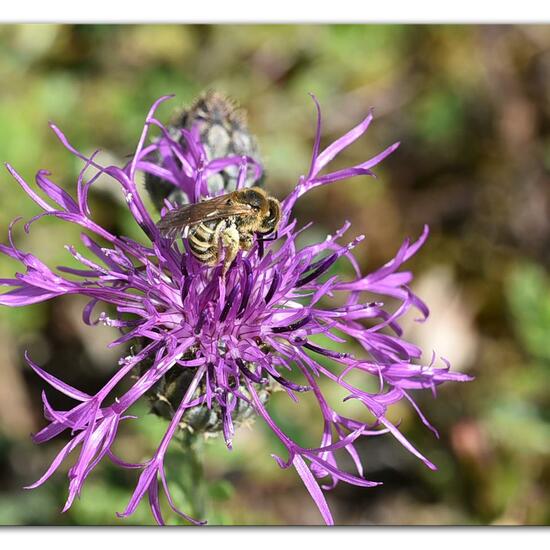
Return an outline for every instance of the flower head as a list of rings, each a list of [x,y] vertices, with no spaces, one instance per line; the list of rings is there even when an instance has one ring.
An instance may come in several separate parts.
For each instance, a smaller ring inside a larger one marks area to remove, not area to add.
[[[82,316],[87,324],[107,323],[120,329],[121,335],[112,345],[135,344],[134,352],[120,360],[118,371],[95,395],[89,395],[44,371],[27,356],[30,367],[51,386],[77,402],[69,411],[53,410],[43,392],[45,416],[50,423],[33,437],[40,444],[68,430],[71,438],[45,473],[31,488],[43,484],[74,449],[80,453],[69,473],[69,494],[64,510],[69,508],[92,470],[106,456],[122,468],[136,468],[141,474],[123,516],[131,515],[146,492],[156,521],[162,523],[158,486],[162,486],[171,507],[189,521],[198,522],[176,509],[166,480],[163,461],[172,437],[200,412],[215,411],[216,425],[230,448],[241,411],[253,412],[267,424],[286,448],[286,457],[273,456],[281,468],[295,467],[327,524],[334,523],[323,492],[341,481],[369,488],[379,483],[365,479],[355,444],[359,438],[390,433],[430,468],[436,467],[413,446],[387,417],[388,407],[403,398],[414,404],[411,390],[432,389],[446,381],[466,381],[469,377],[449,371],[449,365],[420,364],[421,349],[403,339],[399,319],[414,307],[426,318],[429,310],[409,287],[413,275],[401,268],[427,240],[427,226],[416,242],[405,241],[393,258],[376,271],[363,276],[351,253],[364,237],[343,241],[349,222],[322,242],[301,248],[297,245],[298,225],[292,214],[296,201],[315,188],[359,175],[373,175],[371,169],[395,150],[397,143],[358,166],[321,174],[335,156],[365,133],[373,118],[371,113],[362,122],[324,150],[320,151],[321,119],[319,107],[311,167],[282,202],[282,217],[275,240],[257,239],[249,252],[240,251],[225,276],[221,265],[209,268],[187,252],[185,240],[164,239],[144,204],[135,178],[138,170],[171,185],[193,203],[212,196],[208,178],[231,167],[237,171],[237,188],[260,178],[263,169],[254,158],[234,155],[209,159],[197,128],[180,129],[177,137],[154,117],[155,109],[168,97],[162,97],[151,107],[133,158],[124,167],[104,166],[76,150],[56,126],[51,127],[63,145],[85,163],[76,183],[76,198],[63,191],[43,169],[36,174],[36,185],[48,198],[44,199],[8,164],[7,169],[43,212],[26,223],[25,230],[46,215],[82,226],[82,241],[89,253],[84,256],[68,245],[67,250],[82,266],[81,270],[62,266],[55,272],[33,255],[16,248],[9,228],[9,245],[0,245],[0,251],[20,261],[27,271],[0,282],[13,288],[0,296],[0,305],[22,306],[74,293],[90,298]],[[171,403],[167,430],[152,458],[143,464],[129,464],[111,451],[121,421],[131,418],[127,409],[170,376],[184,379]],[[269,414],[267,401],[274,388],[283,389],[295,402],[301,393],[310,392],[316,400],[323,419],[318,448],[306,448],[286,434]],[[94,221],[87,204],[90,188],[101,174],[106,174],[122,187],[130,212],[147,237],[146,244],[107,231]],[[341,415],[331,406],[320,387],[323,379],[342,388],[350,399],[358,400],[373,417],[369,423]],[[347,342],[363,350],[359,355],[339,352],[319,343],[319,336],[325,341]],[[354,275],[346,280],[328,271],[337,260],[348,261]],[[352,372],[378,381],[378,390],[370,391],[350,380]],[[347,451],[355,463],[356,473],[344,471],[338,461],[339,451]],[[121,379],[131,377],[139,374],[127,392],[114,396],[113,391]],[[161,135],[146,146],[149,128],[158,126]],[[113,313],[93,311],[106,303]],[[390,309],[383,304],[388,297],[398,305]]]

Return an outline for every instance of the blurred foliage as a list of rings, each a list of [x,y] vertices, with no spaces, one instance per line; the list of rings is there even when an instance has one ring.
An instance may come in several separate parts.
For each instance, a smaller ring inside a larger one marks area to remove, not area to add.
[[[432,308],[432,317],[425,325],[407,324],[408,334],[430,354],[432,349],[451,360],[453,367],[477,376],[471,384],[445,386],[434,401],[430,393],[417,394],[419,405],[442,434],[438,441],[422,424],[412,409],[400,404],[392,413],[412,442],[440,467],[431,473],[389,437],[369,440],[359,446],[368,477],[385,483],[374,490],[340,485],[327,497],[339,524],[548,524],[550,520],[550,280],[547,273],[550,260],[550,26],[313,26],[14,25],[0,27],[0,156],[30,180],[39,168],[46,168],[71,192],[81,166],[57,142],[47,123],[53,120],[76,146],[88,152],[101,148],[103,157],[120,164],[136,145],[147,109],[160,94],[177,94],[171,105],[163,105],[157,117],[168,122],[173,112],[210,87],[224,91],[244,105],[261,147],[270,191],[283,197],[309,165],[315,113],[307,92],[315,92],[323,107],[325,144],[353,126],[374,106],[376,118],[365,138],[344,153],[336,164],[355,164],[398,139],[402,147],[377,169],[377,179],[360,178],[318,190],[297,207],[299,223],[317,222],[305,239],[322,238],[350,219],[352,235],[367,234],[366,242],[355,251],[363,269],[370,270],[391,258],[405,236],[416,237],[428,222],[432,237],[410,266],[417,275],[414,287]],[[46,369],[85,391],[95,391],[115,367],[120,350],[106,350],[113,334],[108,327],[87,328],[80,321],[82,303],[76,297],[16,310],[0,309],[0,524],[80,525],[153,523],[145,502],[130,519],[120,520],[114,514],[126,508],[138,474],[119,471],[106,461],[91,475],[76,505],[61,515],[68,482],[59,472],[38,490],[22,490],[41,475],[63,442],[35,447],[28,435],[43,425],[40,397],[42,385],[21,360],[25,349]],[[318,524],[321,519],[295,472],[280,470],[269,456],[282,450],[264,425],[257,423],[239,430],[230,453],[218,438],[204,443],[205,462],[196,464],[175,444],[168,459],[174,497],[189,512],[203,500],[211,524]],[[19,225],[14,231],[16,242],[51,265],[71,262],[63,244],[80,242],[76,228],[47,218],[25,235]],[[138,405],[139,425],[130,421],[122,428],[116,451],[130,461],[146,461],[162,436],[164,424]],[[284,428],[302,441],[315,441],[321,431],[315,407],[304,396],[300,415],[282,392],[271,397],[270,409]],[[93,215],[112,231],[139,236],[117,193],[105,178],[92,194]],[[16,215],[28,219],[39,211],[6,173],[0,177],[0,224],[5,238],[7,226]],[[201,466],[209,485],[192,489],[204,493],[189,499],[194,469]],[[0,257],[0,277],[12,277],[16,262]],[[48,390],[54,408],[68,407],[70,402]]]

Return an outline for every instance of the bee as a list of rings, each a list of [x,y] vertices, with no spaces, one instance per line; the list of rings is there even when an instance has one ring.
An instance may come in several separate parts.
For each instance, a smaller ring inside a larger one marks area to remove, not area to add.
[[[200,261],[209,266],[214,266],[219,263],[222,249],[224,250],[223,267],[222,275],[225,275],[240,249],[247,251],[253,246],[255,233],[264,236],[276,232],[281,216],[281,208],[278,200],[270,196],[260,187],[251,187],[212,198],[199,203],[182,205],[170,211],[158,222],[157,226],[162,235],[173,239],[181,236],[187,240],[191,254]]]

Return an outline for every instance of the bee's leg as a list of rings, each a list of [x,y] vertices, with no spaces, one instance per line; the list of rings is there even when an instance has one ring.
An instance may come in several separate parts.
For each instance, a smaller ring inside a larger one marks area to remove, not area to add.
[[[234,225],[227,226],[221,234],[221,238],[225,251],[223,266],[222,276],[225,276],[230,266],[238,253],[240,244],[240,238],[238,230]]]
[[[263,241],[273,241],[278,239],[278,231],[276,231],[270,234],[268,233],[263,234],[261,233],[259,234],[259,238]],[[267,235],[271,235],[272,236],[267,236]]]
[[[253,235],[250,233],[241,233],[240,238],[240,246],[243,250],[248,251],[251,249],[254,243]]]

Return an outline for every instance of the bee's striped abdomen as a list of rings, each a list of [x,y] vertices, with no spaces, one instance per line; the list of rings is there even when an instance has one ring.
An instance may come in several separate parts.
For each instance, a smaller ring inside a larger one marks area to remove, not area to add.
[[[188,240],[191,253],[200,261],[207,263],[209,263],[217,258],[217,244],[214,240],[217,232],[217,226],[220,222],[207,222],[198,224],[189,234]]]

